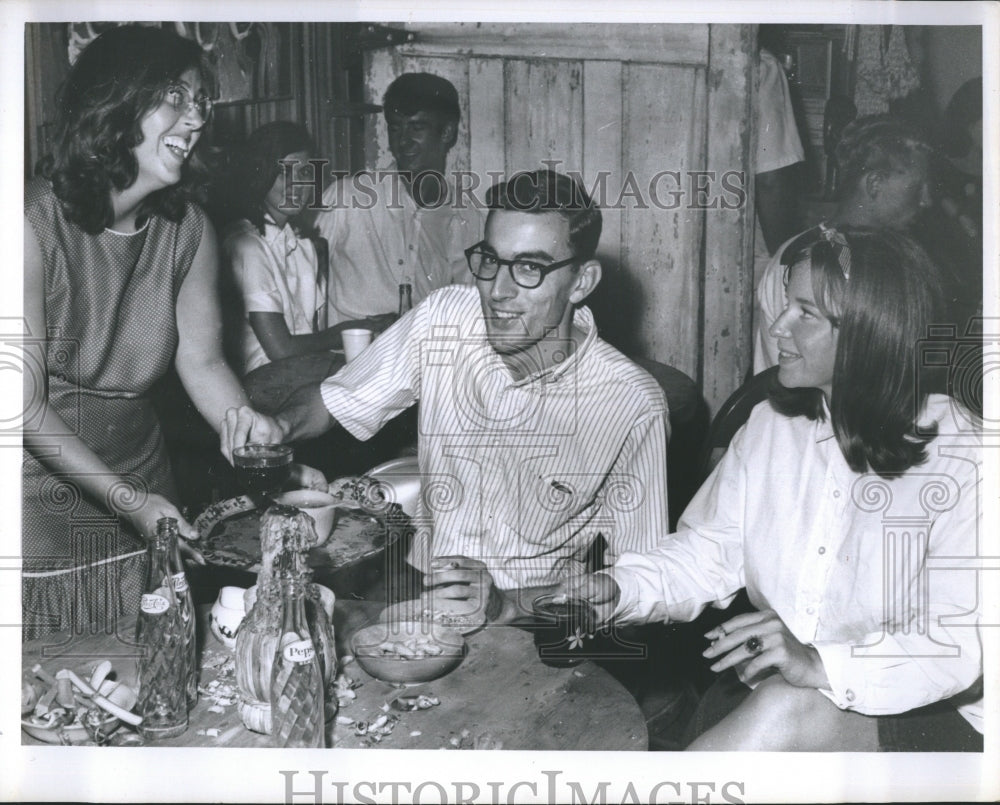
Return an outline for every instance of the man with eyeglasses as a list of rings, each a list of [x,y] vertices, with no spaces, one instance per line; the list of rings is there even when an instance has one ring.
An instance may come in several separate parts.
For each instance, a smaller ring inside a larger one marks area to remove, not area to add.
[[[666,473],[667,405],[661,388],[648,374],[598,337],[592,314],[582,303],[601,280],[601,265],[594,257],[602,226],[600,212],[576,181],[552,171],[519,174],[489,190],[485,239],[465,250],[476,287],[454,286],[436,291],[379,337],[358,358],[316,388],[306,389],[277,418],[288,427],[287,440],[316,436],[337,422],[360,440],[372,437],[387,421],[419,400],[419,460],[423,491],[414,520],[416,533],[409,560],[445,598],[471,599],[474,606],[485,606],[493,584],[502,591],[549,588],[566,576],[583,572],[594,543],[603,536],[609,562],[626,550],[643,550],[668,530]],[[230,411],[226,437],[231,448],[247,440],[238,410]],[[504,596],[512,607],[520,596]]]

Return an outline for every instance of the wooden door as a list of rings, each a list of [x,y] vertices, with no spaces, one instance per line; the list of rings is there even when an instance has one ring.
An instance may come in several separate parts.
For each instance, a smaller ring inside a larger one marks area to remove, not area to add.
[[[672,365],[699,381],[713,412],[741,382],[750,364],[750,320],[752,293],[752,183],[746,179],[752,134],[749,111],[755,76],[755,29],[747,25],[670,25],[420,24],[410,27],[416,39],[405,45],[368,54],[365,72],[366,101],[377,104],[392,78],[407,71],[427,71],[447,77],[457,88],[464,115],[448,170],[468,172],[466,183],[483,199],[487,185],[516,171],[550,165],[563,172],[578,174],[602,206],[605,224],[598,254],[606,272],[591,301],[602,335],[624,351]],[[367,164],[372,169],[390,161],[383,120],[371,117],[366,137]],[[721,185],[728,171],[730,191]]]

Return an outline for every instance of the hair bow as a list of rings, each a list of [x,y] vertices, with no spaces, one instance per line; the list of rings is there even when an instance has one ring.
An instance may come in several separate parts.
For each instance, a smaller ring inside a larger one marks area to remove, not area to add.
[[[849,279],[851,270],[851,253],[850,248],[846,239],[842,233],[832,226],[823,223],[819,223],[818,227],[821,237],[833,247],[839,264],[845,280]]]

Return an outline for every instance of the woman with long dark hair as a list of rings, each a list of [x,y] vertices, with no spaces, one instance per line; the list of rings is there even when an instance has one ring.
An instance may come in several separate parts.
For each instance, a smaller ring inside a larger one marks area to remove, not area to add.
[[[239,296],[243,315],[233,334],[239,334],[239,342],[231,351],[244,374],[272,361],[342,347],[340,331],[352,327],[365,327],[379,332],[395,317],[345,322],[327,328],[327,278],[318,263],[316,248],[304,224],[302,213],[310,200],[307,193],[310,174],[321,167],[308,164],[315,150],[311,136],[302,125],[288,121],[276,121],[257,128],[235,152],[228,189],[238,220],[225,229],[223,251]]]
[[[54,152],[25,190],[25,316],[28,333],[39,341],[34,370],[26,380],[23,485],[23,620],[25,637],[96,622],[110,627],[118,614],[138,608],[145,539],[163,516],[177,518],[183,536],[194,532],[179,511],[170,466],[149,390],[173,365],[198,411],[218,430],[227,409],[248,404],[242,386],[223,360],[217,290],[217,251],[213,229],[195,200],[200,182],[197,148],[211,113],[210,80],[198,45],[160,27],[129,25],[109,29],[80,53],[61,91]],[[283,431],[273,419],[249,412],[254,440],[280,441]]]
[[[771,328],[779,348],[778,384],[770,401],[757,406],[716,469],[682,515],[677,529],[648,554],[624,554],[610,571],[576,579],[566,587],[586,595],[604,615],[620,622],[691,621],[709,604],[724,608],[743,586],[757,611],[733,616],[707,633],[712,670],[724,673],[709,690],[696,717],[692,749],[833,751],[918,750],[982,750],[982,659],[975,559],[981,519],[979,484],[982,464],[979,420],[953,398],[931,392],[924,369],[939,365],[951,344],[927,340],[943,309],[940,272],[914,241],[889,230],[819,227],[795,247],[787,276],[785,309]]]

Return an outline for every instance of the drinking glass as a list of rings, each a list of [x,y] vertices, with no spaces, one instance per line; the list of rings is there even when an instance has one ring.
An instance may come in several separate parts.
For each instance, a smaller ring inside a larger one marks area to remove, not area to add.
[[[534,640],[540,659],[544,664],[555,667],[565,667],[578,664],[588,657],[591,642],[597,629],[596,613],[590,603],[582,599],[558,595],[544,595],[534,599],[532,607],[534,619]]]
[[[233,453],[234,464],[238,484],[245,490],[259,507],[271,501],[289,481],[293,456],[293,449],[289,445],[262,443],[249,443],[235,449]]]

